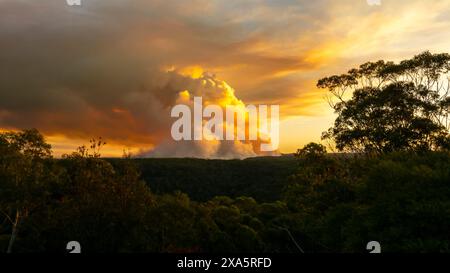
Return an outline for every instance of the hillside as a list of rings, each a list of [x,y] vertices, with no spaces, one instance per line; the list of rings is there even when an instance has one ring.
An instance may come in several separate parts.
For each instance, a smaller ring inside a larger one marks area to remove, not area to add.
[[[194,200],[199,201],[206,201],[214,197],[223,195],[232,197],[247,196],[251,197],[260,202],[268,202],[280,200],[282,191],[286,183],[287,177],[295,173],[298,164],[293,156],[282,156],[280,157],[260,157],[241,160],[213,160],[186,158],[180,159],[158,159],[154,158],[138,159],[133,159],[141,173],[142,177],[150,187],[152,191],[159,194],[172,193],[179,191],[186,193]],[[108,159],[113,165],[119,163],[120,159]]]

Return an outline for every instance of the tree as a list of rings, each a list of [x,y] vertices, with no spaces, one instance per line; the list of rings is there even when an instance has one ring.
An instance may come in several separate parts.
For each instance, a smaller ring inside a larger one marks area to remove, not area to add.
[[[114,165],[101,157],[100,151],[105,142],[93,139],[89,148],[82,146],[75,152],[69,155],[63,155],[63,159],[60,163],[65,166],[64,182],[61,188],[61,201],[56,204],[48,217],[47,227],[42,228],[42,233],[51,238],[46,238],[47,248],[54,249],[60,249],[60,243],[69,240],[78,240],[83,246],[84,252],[133,252],[150,251],[151,239],[146,233],[153,221],[149,217],[151,208],[155,205],[154,198],[150,190],[140,178],[140,174],[130,158],[123,158]]]
[[[326,153],[326,147],[321,144],[312,142],[303,147],[303,148],[298,150],[296,154],[297,157],[306,158],[319,158],[325,155]]]
[[[319,80],[317,86],[328,90],[330,95],[329,100],[330,105],[338,115],[333,126],[323,134],[323,139],[330,139],[335,142],[337,149],[341,151],[382,153],[395,151],[412,150],[429,150],[448,149],[450,145],[449,129],[450,125],[449,117],[450,103],[450,54],[432,54],[427,51],[408,60],[404,60],[398,64],[382,61],[365,63],[358,68],[352,69],[345,74],[328,77]],[[352,97],[348,98],[351,91]]]
[[[49,159],[51,159],[51,146],[45,142],[44,137],[35,129],[18,132],[8,132],[0,134],[0,212],[10,225],[11,231],[7,251],[9,254],[12,250],[22,224],[29,216],[32,212],[44,204],[46,199],[49,195],[48,189],[48,185],[53,179]]]

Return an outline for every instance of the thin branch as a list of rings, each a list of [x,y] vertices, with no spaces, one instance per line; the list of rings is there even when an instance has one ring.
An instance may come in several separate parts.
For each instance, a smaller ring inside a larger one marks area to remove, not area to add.
[[[3,215],[4,214],[11,224],[14,224],[14,222],[8,214],[1,210],[0,211]]]

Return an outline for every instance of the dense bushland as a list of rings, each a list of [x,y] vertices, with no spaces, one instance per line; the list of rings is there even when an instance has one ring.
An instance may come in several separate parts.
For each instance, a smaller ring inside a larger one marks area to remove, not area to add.
[[[202,161],[164,160],[152,159],[148,165],[144,159],[103,160],[99,156],[97,146],[102,143],[93,142],[93,149],[82,147],[77,151],[58,160],[51,158],[50,147],[35,129],[22,132],[2,134],[0,138],[0,250],[12,252],[64,252],[66,243],[73,240],[79,241],[84,252],[361,252],[365,252],[365,244],[372,240],[380,241],[384,251],[399,252],[449,252],[450,238],[450,154],[446,152],[400,153],[373,157],[360,155],[326,155],[320,145],[310,144],[297,154],[296,159],[263,158],[259,160],[268,166],[277,166],[283,170],[292,170],[291,174],[276,174],[277,169],[266,171],[279,178],[267,180],[258,188],[258,181],[265,173],[257,174],[250,187],[240,183],[250,176],[239,177],[245,168],[257,163],[258,159],[238,161],[217,161],[213,163],[215,174],[232,173],[228,175],[217,175],[214,181],[216,197],[203,201],[202,189],[212,188],[211,181],[202,177],[203,167],[208,161]],[[180,164],[188,164],[189,170],[183,171],[184,183],[196,182],[186,188],[200,195],[194,201],[185,193],[175,191],[176,187],[184,188],[182,184],[172,184],[171,188],[160,188],[156,194],[142,176],[151,181],[150,173],[167,172],[172,165],[174,173]],[[271,195],[275,188],[281,192],[278,200],[268,201],[261,197]],[[245,189],[245,196],[238,197],[239,187]],[[147,170],[157,163],[161,164],[158,170]],[[279,165],[296,163],[296,169]],[[266,181],[274,181],[275,185],[270,185]],[[232,192],[234,197],[224,196]]]

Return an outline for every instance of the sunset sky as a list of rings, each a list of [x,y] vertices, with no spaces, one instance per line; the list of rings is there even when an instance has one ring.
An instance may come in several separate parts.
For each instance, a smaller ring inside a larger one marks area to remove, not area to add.
[[[235,144],[214,149],[203,143],[174,147],[170,140],[170,109],[179,99],[180,93],[186,90],[192,95],[200,95],[212,101],[239,101],[245,104],[280,104],[280,152],[289,153],[311,141],[320,141],[320,134],[332,125],[334,117],[324,97],[326,91],[315,88],[318,78],[342,73],[364,62],[382,59],[398,61],[428,50],[434,53],[450,52],[450,0],[382,0],[381,6],[369,6],[366,0],[96,0],[82,0],[82,7],[69,7],[64,0],[0,0],[0,129],[38,128],[52,145],[56,156],[73,150],[93,137],[102,136],[108,143],[103,152],[103,156],[121,156],[125,147],[136,155],[155,156],[244,157],[251,154],[247,147]]]

